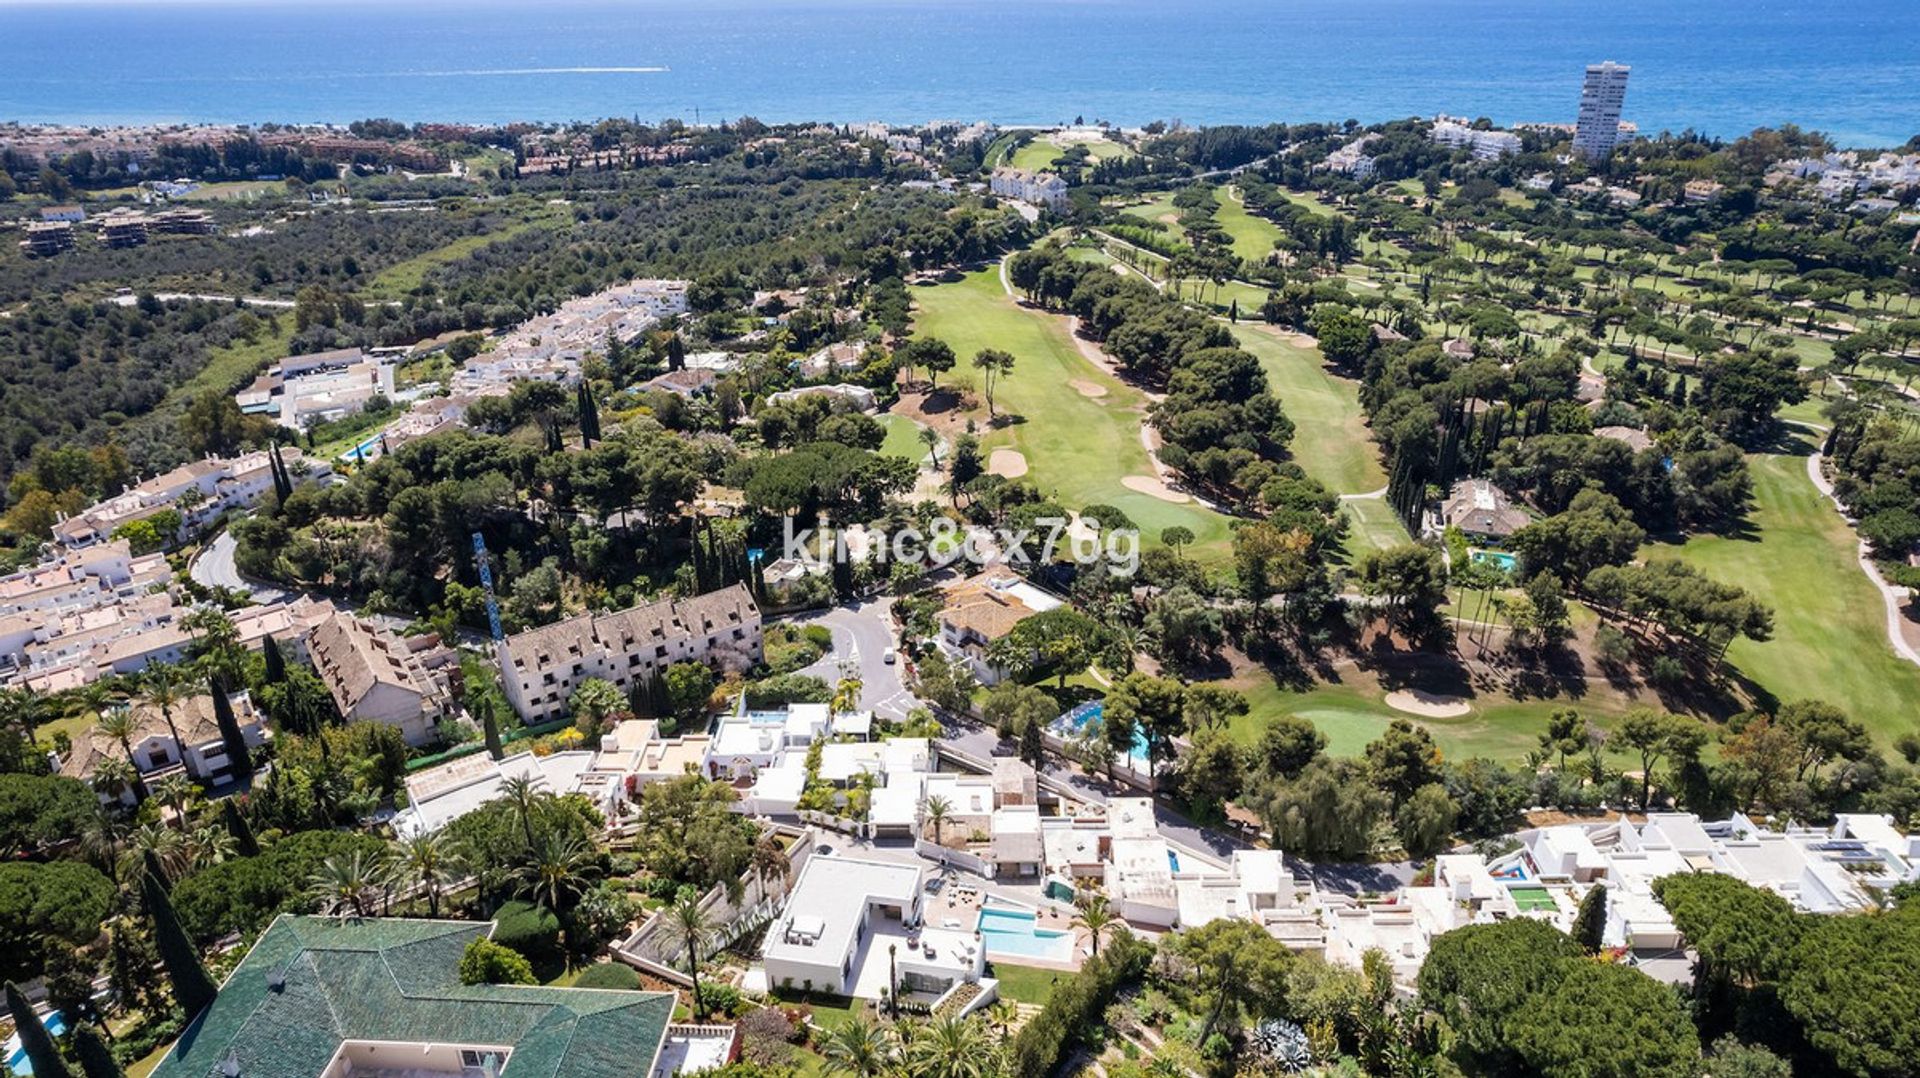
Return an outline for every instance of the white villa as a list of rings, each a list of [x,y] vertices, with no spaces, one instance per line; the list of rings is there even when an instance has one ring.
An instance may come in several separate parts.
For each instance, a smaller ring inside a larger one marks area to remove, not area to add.
[[[985,967],[984,948],[975,931],[925,926],[922,902],[927,871],[923,866],[832,856],[811,857],[794,883],[784,909],[769,927],[761,958],[770,987],[821,990],[841,995],[876,999],[888,994],[890,967],[897,975],[900,992],[937,997],[961,982],[979,982]]]

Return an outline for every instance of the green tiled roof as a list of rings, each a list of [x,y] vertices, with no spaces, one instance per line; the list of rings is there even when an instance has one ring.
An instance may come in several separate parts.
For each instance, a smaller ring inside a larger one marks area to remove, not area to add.
[[[486,923],[398,919],[357,920],[283,915],[274,922],[224,984],[215,1003],[191,1026],[153,1072],[152,1078],[223,1078],[221,1065],[231,1055],[239,1062],[239,1078],[317,1078],[345,1039],[512,1047],[502,1078],[643,1078],[651,1072],[675,1004],[672,994],[627,991],[459,984],[456,966],[468,943],[491,932]]]

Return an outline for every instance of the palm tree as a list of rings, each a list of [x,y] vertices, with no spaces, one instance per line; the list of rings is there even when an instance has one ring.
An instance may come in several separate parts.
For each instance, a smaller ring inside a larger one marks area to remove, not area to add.
[[[921,1024],[908,1051],[908,1070],[918,1078],[988,1078],[999,1073],[997,1047],[980,1022],[974,1018],[947,1016]]]
[[[689,976],[692,990],[691,1003],[697,1019],[704,1017],[705,1012],[699,995],[698,968],[700,952],[717,929],[717,925],[702,905],[699,894],[691,888],[683,887],[670,905],[663,910],[661,916],[666,918],[663,927],[668,939],[677,947],[684,947],[687,955]]]
[[[80,838],[81,853],[85,860],[117,883],[119,879],[118,869],[127,830],[117,812],[101,804],[86,824]],[[107,757],[99,761],[99,765],[113,765],[124,776],[130,768],[125,762],[117,758]],[[97,790],[107,790],[117,796],[118,787],[99,785],[102,768],[97,765],[94,777]]]
[[[163,807],[173,811],[177,825],[184,831],[186,823],[186,808],[196,795],[196,787],[184,773],[175,773],[166,776],[153,786],[153,794]]]
[[[598,872],[598,850],[578,836],[554,833],[543,836],[512,873],[521,895],[546,906],[557,914],[581,892]]]
[[[943,826],[952,813],[952,803],[941,795],[933,795],[925,798],[922,804],[923,813],[934,828],[936,845],[943,845]]]
[[[350,909],[355,917],[368,917],[371,899],[378,891],[382,868],[378,858],[369,858],[364,851],[355,851],[349,855],[337,855],[326,858],[308,879],[308,892],[319,905],[322,913],[336,915]]]
[[[1105,896],[1094,894],[1077,903],[1079,911],[1072,922],[1074,926],[1084,928],[1089,932],[1093,956],[1098,956],[1103,934],[1119,920],[1113,913]]]
[[[131,833],[125,856],[136,878],[147,853],[152,852],[170,876],[177,876],[187,865],[185,839],[180,832],[157,821],[139,826]]]
[[[937,449],[939,442],[939,435],[931,427],[924,427],[919,431],[918,439],[926,448],[930,457],[933,468],[937,470],[939,466],[937,454]]]
[[[840,678],[837,683],[829,705],[835,714],[854,711],[858,705],[863,686],[862,682],[855,678]]]
[[[419,884],[428,897],[430,917],[438,918],[442,886],[449,872],[452,857],[446,840],[438,832],[427,832],[396,840],[391,846],[391,862],[400,880],[406,885]]]
[[[179,753],[184,757],[186,747],[180,736],[172,714],[173,708],[189,695],[187,674],[178,666],[170,663],[157,663],[148,667],[140,679],[140,697],[144,702],[160,711]]]
[[[896,1060],[895,1045],[887,1029],[861,1017],[855,1017],[837,1026],[830,1027],[819,1048],[831,1073],[854,1075],[860,1078],[871,1078],[890,1073]]]
[[[987,1025],[996,1032],[1003,1041],[1009,1036],[1012,1024],[1017,1020],[1018,1010],[1009,1000],[999,999],[984,1012]]]
[[[791,879],[792,863],[776,837],[770,832],[757,839],[750,856],[749,872],[761,885],[763,894],[767,891],[768,885],[778,880],[783,888]]]
[[[117,800],[122,792],[130,788],[135,789],[137,800],[145,791],[138,772],[128,760],[119,757],[103,756],[95,762],[90,780],[91,787],[98,793],[106,795]]]
[[[17,727],[30,747],[35,743],[38,728],[52,717],[52,708],[48,699],[29,687],[19,687],[0,691],[0,719],[4,724]]]
[[[234,855],[235,849],[235,837],[223,826],[215,824],[197,828],[185,836],[183,844],[185,855],[190,864],[197,868],[219,863]]]
[[[520,822],[525,840],[530,850],[535,844],[532,822],[534,814],[549,796],[548,792],[535,785],[534,780],[527,776],[521,775],[507,779],[502,783],[500,798],[510,803],[516,816]]]

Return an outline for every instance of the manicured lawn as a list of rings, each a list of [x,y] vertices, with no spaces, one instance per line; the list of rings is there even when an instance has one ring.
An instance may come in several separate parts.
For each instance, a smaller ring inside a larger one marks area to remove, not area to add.
[[[1162,194],[1146,202],[1126,207],[1121,211],[1124,216],[1136,217],[1145,220],[1172,224],[1177,221],[1180,211],[1174,206],[1171,194]]]
[[[1297,428],[1291,450],[1304,470],[1336,493],[1364,493],[1384,487],[1387,478],[1361,412],[1355,383],[1328,370],[1317,348],[1297,343],[1293,334],[1262,325],[1241,324],[1232,330],[1240,345],[1260,360],[1270,387]]]
[[[920,440],[920,432],[923,428],[917,422],[903,415],[883,414],[878,419],[886,429],[886,436],[878,452],[885,454],[903,456],[914,461],[924,463],[927,453],[926,447]]]
[[[997,979],[1001,998],[1009,1001],[1042,1005],[1046,1003],[1056,981],[1071,978],[1073,974],[1061,971],[1013,965],[996,961],[992,965],[989,975]]]
[[[1226,186],[1215,189],[1215,198],[1219,205],[1214,217],[1232,239],[1233,252],[1242,259],[1258,262],[1273,252],[1275,242],[1282,234],[1279,228],[1265,219],[1250,214],[1242,203],[1235,198]]]
[[[1066,152],[1068,147],[1056,143],[1044,135],[1036,137],[1013,153],[1011,167],[1032,170],[1045,170],[1051,168],[1054,160]],[[1118,143],[1104,140],[1085,143],[1093,159],[1102,160],[1126,156],[1128,151]]]
[[[1119,507],[1141,529],[1145,543],[1154,544],[1162,529],[1179,524],[1192,530],[1197,540],[1191,556],[1215,563],[1227,556],[1227,518],[1193,503],[1178,504],[1126,488],[1121,479],[1154,474],[1139,432],[1146,399],[1141,392],[1104,373],[1080,353],[1061,318],[1016,304],[1003,290],[996,266],[970,275],[959,282],[914,288],[917,332],[946,340],[961,360],[946,381],[973,382],[969,359],[982,348],[1000,347],[1016,356],[1016,368],[996,388],[996,408],[1023,419],[982,435],[983,449],[1014,448],[1026,457],[1029,478],[1070,510],[1101,503]],[[1104,388],[1105,395],[1089,398],[1073,382]]]
[[[1866,726],[1884,746],[1900,733],[1920,729],[1920,668],[1897,658],[1887,639],[1883,601],[1857,564],[1855,534],[1809,480],[1804,456],[1766,455],[1750,458],[1755,487],[1752,537],[1695,536],[1677,551],[1681,557],[1716,579],[1742,586],[1775,608],[1774,637],[1767,642],[1735,641],[1727,656],[1736,667],[1783,701],[1811,697],[1838,704]],[[1647,554],[1671,556],[1675,548],[1653,547]]]
[[[1349,559],[1356,560],[1371,550],[1382,550],[1406,544],[1411,540],[1403,525],[1383,498],[1369,499],[1349,499],[1342,502],[1342,507],[1349,519],[1349,529],[1343,545]]]

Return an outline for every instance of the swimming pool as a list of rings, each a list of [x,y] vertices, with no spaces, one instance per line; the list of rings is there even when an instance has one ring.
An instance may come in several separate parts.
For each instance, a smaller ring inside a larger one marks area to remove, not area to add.
[[[1487,564],[1499,570],[1509,573],[1515,572],[1519,566],[1518,559],[1514,554],[1502,551],[1476,550],[1469,555],[1474,563]]]
[[[1052,725],[1054,733],[1064,740],[1072,738],[1103,717],[1104,709],[1103,701],[1096,700],[1083,703],[1056,719]],[[1128,755],[1138,767],[1145,768],[1149,758],[1147,741],[1143,730],[1136,728],[1132,747]]]
[[[1073,935],[1068,931],[1042,929],[1038,927],[1036,914],[1029,911],[989,906],[981,909],[977,926],[988,958],[1034,958],[1070,964],[1074,953]]]
[[[31,1064],[17,1034],[5,1042],[7,1065],[15,1075],[29,1075],[33,1073]],[[50,1035],[57,1038],[68,1030],[61,1011],[52,1011],[43,1020],[43,1024]]]

